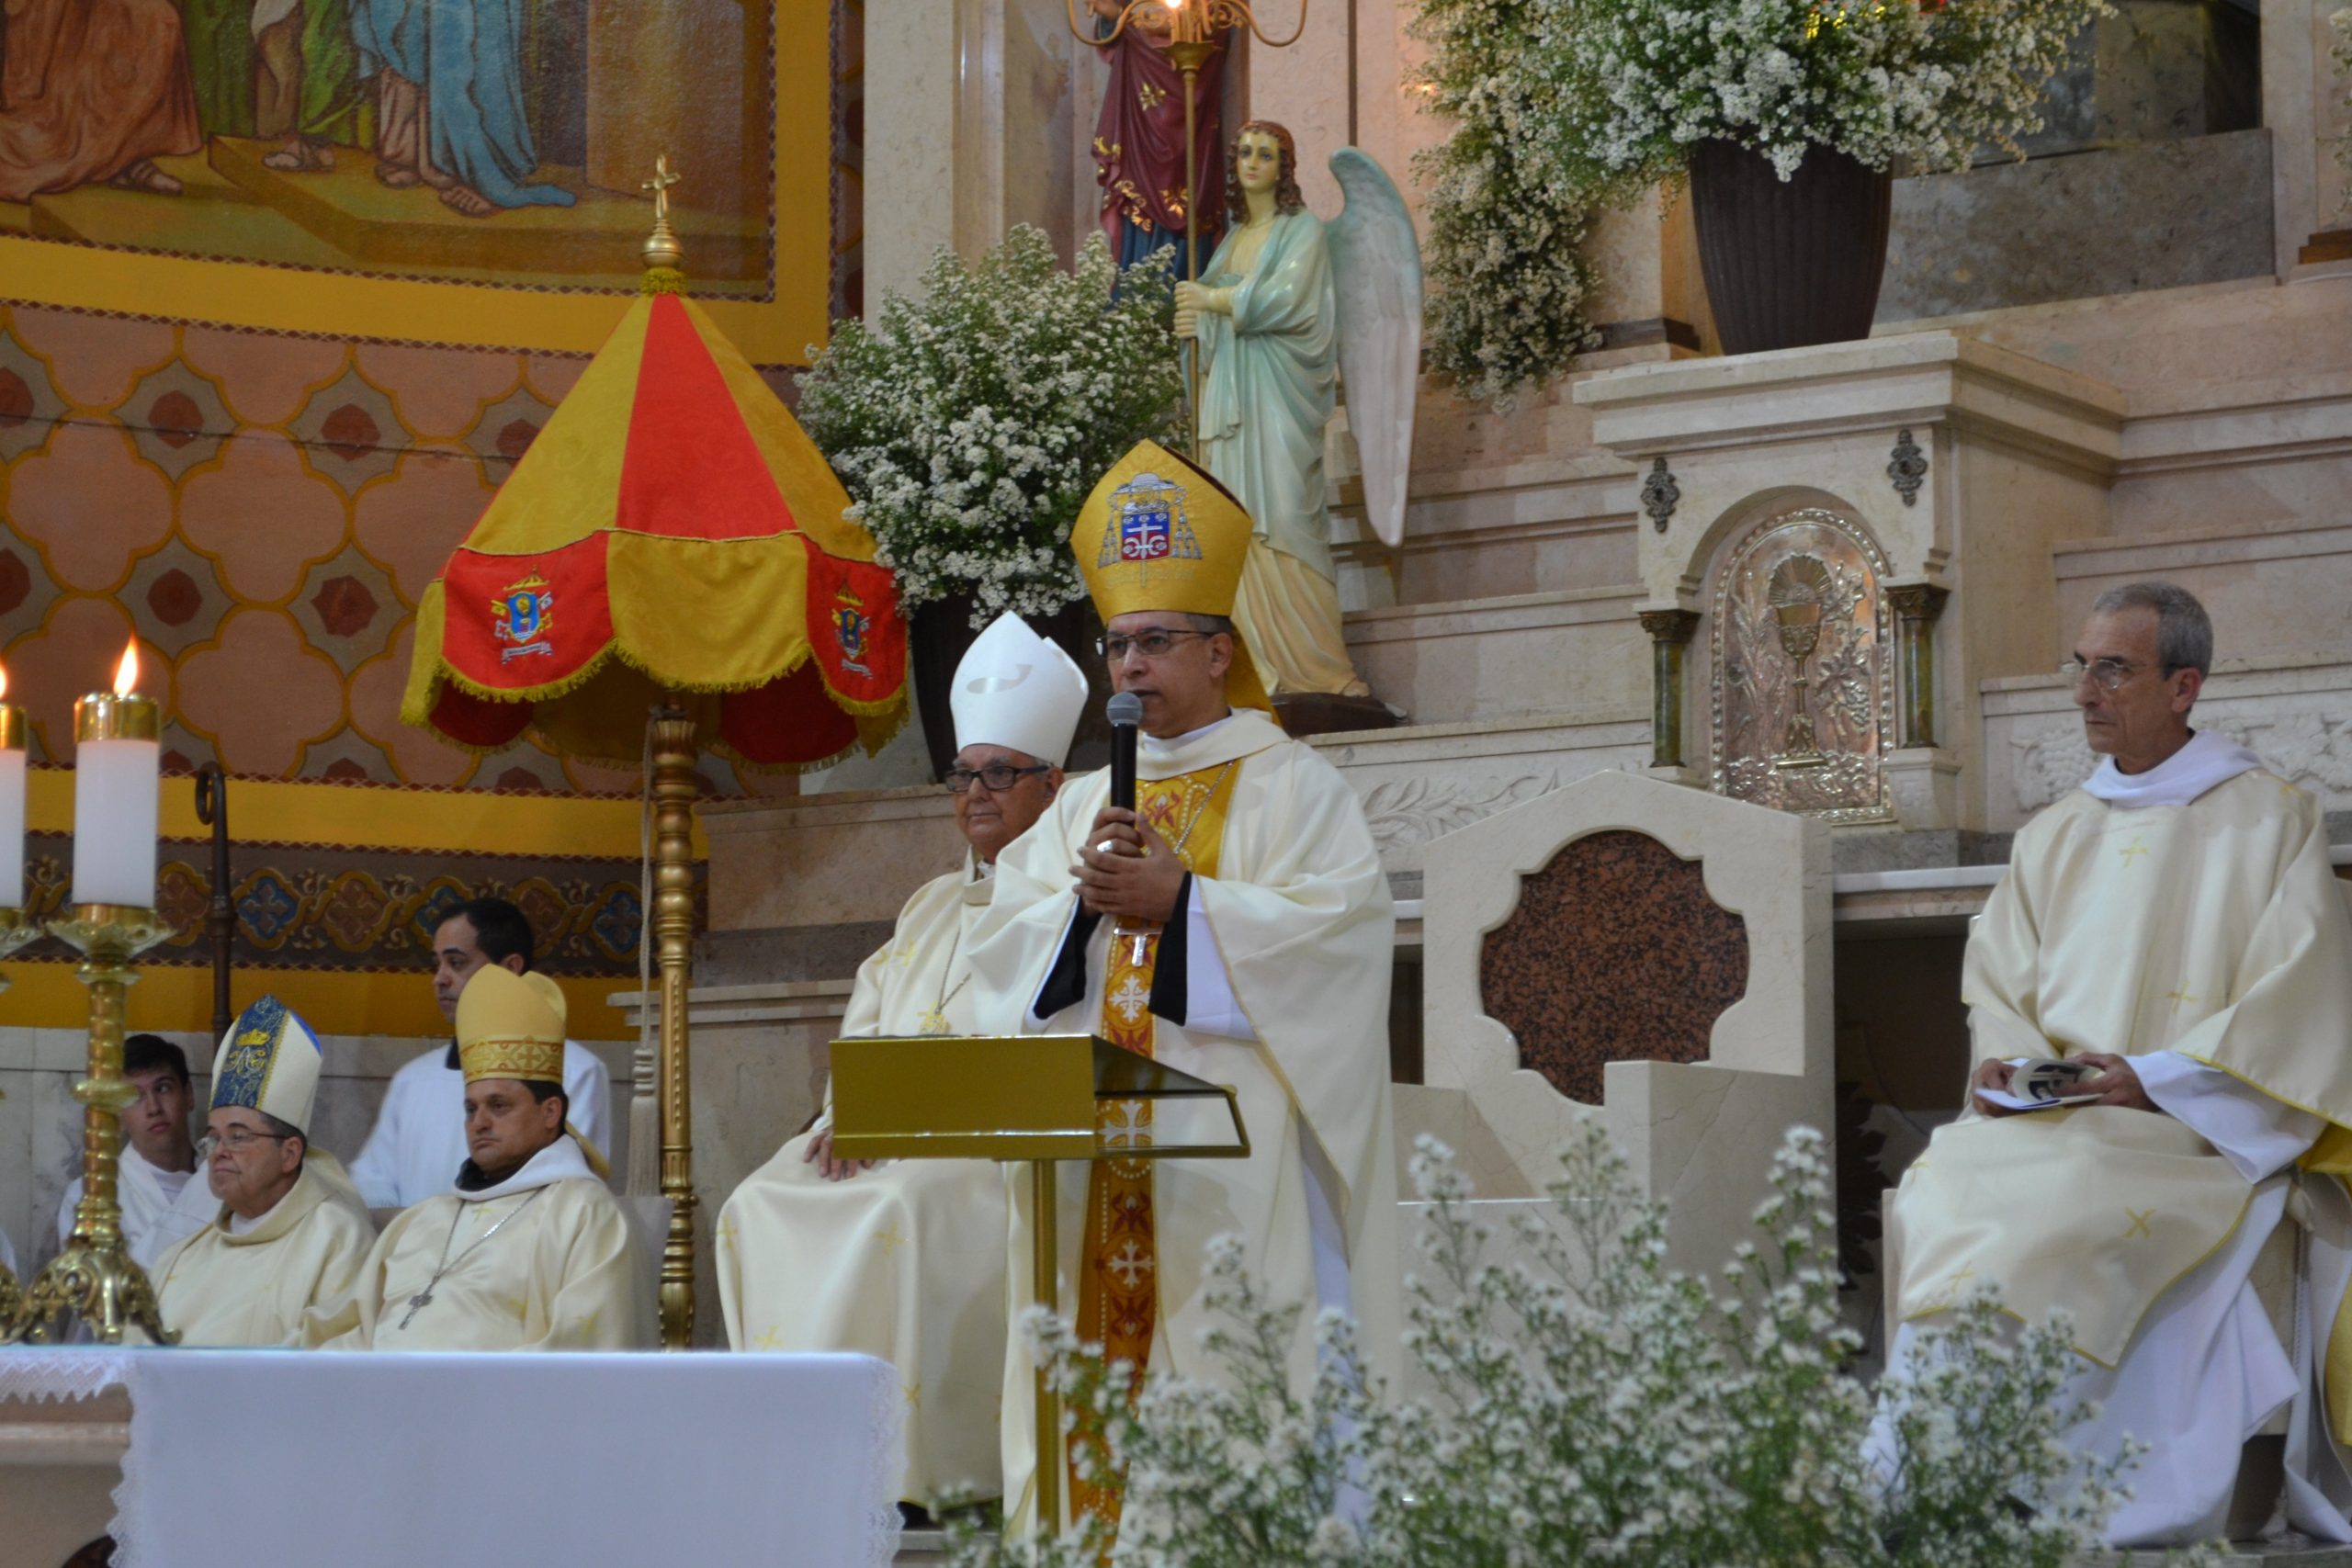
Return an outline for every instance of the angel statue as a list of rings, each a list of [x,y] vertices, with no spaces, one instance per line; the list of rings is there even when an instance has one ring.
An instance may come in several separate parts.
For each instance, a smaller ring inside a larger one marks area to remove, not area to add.
[[[1398,190],[1374,158],[1350,146],[1329,161],[1346,199],[1342,214],[1328,225],[1306,209],[1297,181],[1294,137],[1282,124],[1255,119],[1240,126],[1229,147],[1226,185],[1230,225],[1197,282],[1176,286],[1176,333],[1197,341],[1206,372],[1197,421],[1204,467],[1238,499],[1256,526],[1234,616],[1279,705],[1283,697],[1320,697],[1315,728],[1374,728],[1394,721],[1355,672],[1342,637],[1324,475],[1325,433],[1345,375],[1351,426],[1359,446],[1369,523],[1391,547],[1400,541],[1415,411],[1421,319],[1421,267],[1415,231]]]

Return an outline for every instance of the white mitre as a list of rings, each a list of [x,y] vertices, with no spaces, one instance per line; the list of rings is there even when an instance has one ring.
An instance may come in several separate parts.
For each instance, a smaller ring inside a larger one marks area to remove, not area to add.
[[[990,744],[1023,752],[1046,763],[1062,766],[1088,696],[1087,679],[1076,664],[1057,645],[1035,633],[1017,615],[1007,612],[988,626],[967,650],[955,674],[950,700],[957,745]]]
[[[265,996],[245,1010],[221,1041],[214,1061],[211,1108],[242,1107],[270,1115],[308,1134],[315,1093],[322,1066],[321,1045],[307,1023],[273,996]]]

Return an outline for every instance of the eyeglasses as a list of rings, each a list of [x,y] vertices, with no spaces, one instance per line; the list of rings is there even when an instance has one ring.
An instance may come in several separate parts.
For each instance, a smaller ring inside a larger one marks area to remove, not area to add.
[[[1152,628],[1132,636],[1110,635],[1097,640],[1096,649],[1109,662],[1115,664],[1123,661],[1131,650],[1139,652],[1148,659],[1161,658],[1172,649],[1178,637],[1212,637],[1219,633],[1159,628]]]
[[[2058,672],[2072,684],[2079,684],[2086,676],[2103,690],[2110,694],[2119,690],[2134,674],[2148,666],[2137,662],[2107,658],[2102,658],[2086,663],[2079,660],[2070,660],[2058,666]]]
[[[1021,778],[1049,772],[1047,764],[1021,768],[997,761],[976,770],[955,766],[943,774],[943,780],[953,793],[960,795],[968,792],[976,779],[991,793],[1001,793],[1012,789]]]
[[[257,1142],[266,1140],[281,1142],[297,1135],[260,1132],[240,1126],[230,1128],[226,1134],[218,1134],[208,1132],[197,1144],[198,1154],[207,1157],[213,1149],[223,1146],[234,1151],[243,1151]]]

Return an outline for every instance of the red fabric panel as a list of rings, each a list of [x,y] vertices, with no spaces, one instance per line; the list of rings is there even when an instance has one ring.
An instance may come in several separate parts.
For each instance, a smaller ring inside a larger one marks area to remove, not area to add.
[[[560,549],[537,556],[492,556],[460,547],[444,570],[445,606],[443,660],[470,682],[495,690],[529,691],[547,687],[574,676],[612,642],[613,629],[606,581],[606,534],[599,531]]]
[[[888,568],[831,557],[811,545],[807,553],[807,625],[810,644],[832,690],[853,704],[867,706],[887,702],[901,689],[905,678],[907,627],[899,607],[894,577]]]
[[[709,538],[757,537],[795,531],[791,515],[706,346],[675,296],[654,298],[621,472],[616,525],[649,535]]]
[[[820,761],[843,751],[858,739],[854,719],[833,705],[825,689],[816,663],[810,660],[786,677],[750,691],[726,694],[721,700],[720,739],[739,756],[752,762],[773,765],[801,764]]]
[[[455,686],[444,684],[430,718],[432,728],[464,746],[485,749],[503,747],[519,737],[528,726],[535,705],[527,701],[492,702],[473,695]]]

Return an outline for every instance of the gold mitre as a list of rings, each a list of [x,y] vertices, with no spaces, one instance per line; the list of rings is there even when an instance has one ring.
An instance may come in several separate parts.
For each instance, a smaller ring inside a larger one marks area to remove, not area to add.
[[[1205,470],[1154,442],[1145,440],[1103,475],[1081,508],[1069,540],[1080,572],[1103,622],[1143,610],[1232,616],[1254,528],[1247,512]],[[1234,661],[1226,677],[1227,699],[1232,706],[1266,709],[1271,706],[1244,640],[1236,631]]]
[[[535,972],[518,975],[500,965],[484,965],[470,977],[460,995],[455,1022],[465,1083],[489,1078],[564,1083],[564,1040],[568,1010],[563,993],[549,977]]]

